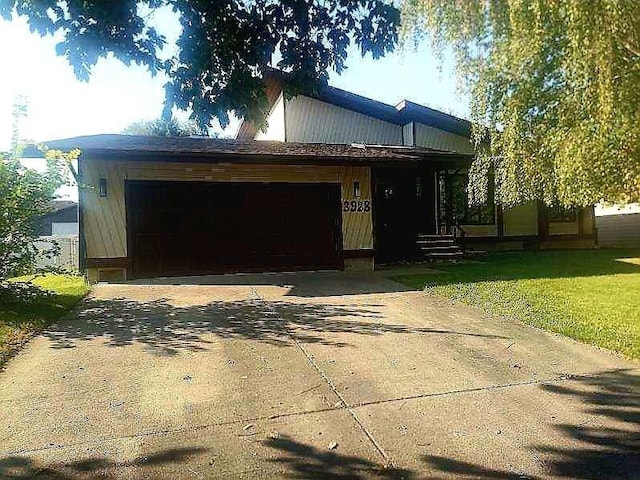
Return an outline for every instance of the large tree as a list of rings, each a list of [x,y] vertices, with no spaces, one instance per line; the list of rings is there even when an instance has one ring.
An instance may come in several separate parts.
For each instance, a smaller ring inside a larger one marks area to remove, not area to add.
[[[196,124],[192,122],[184,122],[177,119],[173,116],[163,117],[151,120],[143,120],[131,123],[123,129],[122,133],[130,135],[169,136],[176,136],[181,137],[202,135],[204,132],[198,128]]]
[[[441,53],[452,46],[459,71],[470,96],[472,116],[481,152],[471,171],[471,190],[476,201],[483,199],[488,171],[495,170],[496,192],[499,201],[509,204],[540,198],[548,204],[585,205],[601,202],[640,202],[640,9],[637,0],[457,0],[405,0],[403,11],[404,33],[409,39],[420,40],[427,36]]]
[[[262,122],[267,105],[262,79],[268,68],[275,66],[290,73],[291,93],[307,92],[318,88],[327,81],[329,68],[339,72],[343,69],[349,45],[356,44],[363,55],[370,53],[375,59],[392,50],[397,42],[400,14],[390,1],[374,0],[333,1],[317,0],[123,0],[115,1],[93,0],[0,0],[0,14],[7,20],[16,15],[26,16],[32,30],[42,35],[62,32],[62,39],[55,50],[68,59],[78,78],[86,81],[99,58],[112,54],[127,64],[135,63],[147,66],[152,73],[164,72],[170,77],[166,87],[166,114],[174,107],[193,110],[193,118],[201,129],[206,129],[213,118],[217,118],[223,127],[228,124],[230,112],[253,121]],[[178,13],[182,30],[177,41],[177,55],[167,60],[158,58],[166,39],[149,25],[150,10],[168,6]]]

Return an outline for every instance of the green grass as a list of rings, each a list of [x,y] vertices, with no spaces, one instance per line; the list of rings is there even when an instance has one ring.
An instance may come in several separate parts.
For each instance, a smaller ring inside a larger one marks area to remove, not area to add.
[[[640,359],[640,250],[602,250],[534,251],[488,254],[478,262],[436,266],[441,273],[396,276],[392,278],[406,285],[481,308],[489,313],[514,318],[523,322],[621,353],[632,358]]]
[[[27,298],[23,296],[16,298],[6,295],[0,299],[0,366],[34,334],[44,329],[67,312],[82,299],[89,289],[82,277],[61,275],[48,275],[34,279],[32,283],[44,290],[52,292],[48,295],[33,295]],[[18,277],[10,280],[14,283],[29,282],[32,277]]]

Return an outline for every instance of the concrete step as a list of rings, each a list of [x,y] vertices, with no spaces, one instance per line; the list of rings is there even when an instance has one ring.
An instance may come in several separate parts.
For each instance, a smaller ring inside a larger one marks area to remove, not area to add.
[[[415,243],[420,246],[425,245],[430,246],[428,245],[439,246],[444,246],[457,245],[457,243],[453,240],[422,240],[418,239]]]
[[[424,234],[418,234],[418,239],[431,240],[443,240],[450,239],[455,240],[455,236],[451,234],[444,235]]]
[[[463,251],[459,250],[460,251],[452,252],[447,252],[429,253],[425,255],[427,258],[432,259],[454,259],[459,258],[464,256],[465,254]]]
[[[424,252],[450,252],[461,251],[460,245],[455,244],[444,246],[436,246],[432,245],[426,246],[419,246],[419,249]]]
[[[460,245],[454,242],[417,242],[418,247],[431,248],[460,248]]]

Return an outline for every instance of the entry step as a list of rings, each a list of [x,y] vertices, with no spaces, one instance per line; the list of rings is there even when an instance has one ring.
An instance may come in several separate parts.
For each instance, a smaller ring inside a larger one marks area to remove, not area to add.
[[[454,235],[443,235],[419,234],[417,240],[416,245],[418,249],[427,260],[432,261],[446,261],[459,259],[466,254],[458,243]]]

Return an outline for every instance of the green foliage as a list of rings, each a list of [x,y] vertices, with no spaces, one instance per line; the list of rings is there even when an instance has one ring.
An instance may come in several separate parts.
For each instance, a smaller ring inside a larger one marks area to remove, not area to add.
[[[141,121],[135,122],[127,126],[122,132],[123,134],[136,135],[163,136],[179,136],[177,137],[185,136],[200,135],[203,133],[194,122],[181,122],[172,116],[167,119],[163,117],[157,119],[146,121]]]
[[[508,317],[589,343],[620,352],[632,358],[640,358],[640,250],[611,250],[537,251],[490,254],[478,262],[438,267],[438,271],[431,274],[402,276],[395,279],[410,286],[438,295],[478,307],[491,314]]]
[[[634,0],[568,0],[564,1],[478,0],[405,0],[403,8],[404,36],[418,40],[428,36],[441,54],[447,47],[453,47],[460,74],[471,98],[472,117],[480,153],[470,173],[475,203],[485,199],[487,171],[496,170],[496,200],[508,205],[539,199],[550,205],[583,206],[603,201],[623,203],[640,201],[640,25],[640,9]],[[479,142],[487,139],[488,130],[491,142]]]
[[[20,146],[18,122],[20,118],[26,115],[26,103],[18,98],[14,106],[13,152],[0,153],[0,282],[10,276],[32,271],[35,264],[38,251],[34,243],[36,239],[35,228],[35,220],[50,211],[56,190],[67,182],[67,173],[65,162],[80,155],[78,151],[67,154],[57,155],[53,152],[48,152],[46,162],[46,170],[42,172],[26,168],[19,162]],[[51,250],[39,253],[46,256],[50,256],[56,254],[56,245]]]
[[[51,203],[57,189],[67,182],[66,171],[62,165],[55,161],[49,161],[47,171],[41,172],[23,167],[17,159],[9,155],[5,155],[0,158],[0,280],[9,276],[31,271],[34,265],[38,251],[33,242],[37,239],[34,228],[34,220],[50,211]],[[44,254],[51,255],[56,252],[52,251]]]
[[[42,330],[58,319],[76,305],[89,289],[86,283],[82,277],[63,275],[46,275],[34,279],[27,277],[11,279],[10,281],[0,281],[0,366],[7,360],[9,356],[37,332]]]
[[[123,0],[116,2],[97,0],[74,1],[68,0],[3,0],[0,4],[0,14],[7,20],[16,14],[26,16],[32,30],[42,35],[60,32],[64,37],[55,50],[72,64],[78,79],[87,80],[97,60],[111,54],[125,63],[145,64],[152,73],[163,72],[170,76],[166,88],[166,117],[174,106],[183,109],[192,108],[194,120],[203,131],[215,116],[224,128],[228,123],[230,110],[249,120],[263,122],[267,101],[262,78],[272,64],[274,58],[278,59],[277,67],[291,73],[291,88],[298,93],[314,90],[327,81],[328,69],[343,71],[348,46],[354,41],[363,55],[370,53],[375,59],[392,50],[398,39],[399,11],[390,3],[380,0],[329,1],[291,0],[254,0],[250,2],[233,0]],[[178,52],[172,59],[160,60],[159,54],[166,40],[147,24],[148,12],[161,7],[169,7],[179,14],[182,31],[177,42]]]

